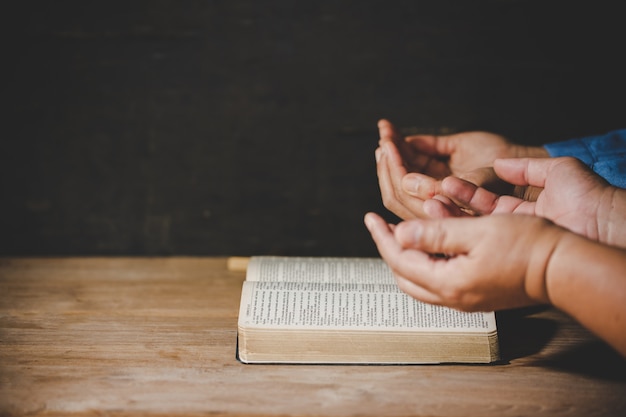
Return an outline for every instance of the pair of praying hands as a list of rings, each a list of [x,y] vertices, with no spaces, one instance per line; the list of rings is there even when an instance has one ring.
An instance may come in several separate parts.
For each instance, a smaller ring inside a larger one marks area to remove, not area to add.
[[[393,270],[400,288],[416,299],[468,311],[505,309],[540,303],[552,304],[571,315],[626,355],[626,261],[626,190],[612,186],[575,158],[550,158],[544,147],[531,147],[514,144],[500,136],[484,132],[463,133],[446,136],[421,135],[402,137],[390,122],[382,119],[379,123],[380,143],[376,150],[377,172],[384,206],[406,221],[390,226],[378,215],[369,212],[364,219],[381,255]]]
[[[563,227],[597,241],[626,247],[626,233],[617,233],[611,219],[611,205],[616,189],[590,170],[581,162],[573,158],[549,158],[543,147],[532,147],[513,144],[500,136],[484,132],[463,133],[447,136],[410,136],[402,139],[389,121],[383,120],[379,122],[380,142],[376,154],[379,183],[384,206],[403,219],[422,218],[438,218],[505,213],[525,214],[544,217]]]

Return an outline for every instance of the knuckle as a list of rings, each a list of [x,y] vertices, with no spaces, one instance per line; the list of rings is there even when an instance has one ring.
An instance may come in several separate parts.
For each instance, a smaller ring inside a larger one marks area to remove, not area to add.
[[[439,290],[440,296],[447,306],[454,308],[458,310],[468,312],[479,311],[484,301],[484,297],[480,293],[475,291],[467,280],[461,278],[461,279],[446,281]]]
[[[433,253],[438,253],[447,252],[443,249],[446,247],[447,236],[447,232],[440,222],[432,222],[429,227],[424,227],[423,232],[420,237],[422,242],[428,242],[428,246],[431,248]]]

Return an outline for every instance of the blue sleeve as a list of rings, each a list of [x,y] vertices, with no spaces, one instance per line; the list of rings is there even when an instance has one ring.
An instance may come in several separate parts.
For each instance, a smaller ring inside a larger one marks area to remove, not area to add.
[[[581,160],[595,172],[607,180],[608,182],[617,187],[626,188],[626,129],[609,132],[603,135],[588,137],[546,144],[544,147],[552,157],[567,156],[575,157]]]

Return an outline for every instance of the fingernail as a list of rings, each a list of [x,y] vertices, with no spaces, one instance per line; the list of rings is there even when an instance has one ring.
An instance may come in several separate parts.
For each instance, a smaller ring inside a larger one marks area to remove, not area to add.
[[[375,152],[375,156],[376,162],[379,162],[381,157],[382,151],[383,153],[382,148],[378,147]]]
[[[404,191],[411,195],[416,196],[418,195],[419,185],[420,185],[420,181],[417,177],[413,176],[405,176],[402,181],[402,187]]]

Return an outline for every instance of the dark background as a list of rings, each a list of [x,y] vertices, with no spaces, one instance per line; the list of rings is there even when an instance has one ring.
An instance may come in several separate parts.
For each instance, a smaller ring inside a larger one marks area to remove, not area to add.
[[[361,221],[366,210],[382,212],[373,155],[377,142],[376,120],[386,116],[408,132],[449,132],[478,129],[500,133],[517,142],[533,144],[593,134],[624,127],[626,81],[624,19],[615,2],[491,1],[160,1],[115,1],[89,2],[78,1],[20,2],[2,6],[4,103],[0,156],[1,193],[0,216],[0,255],[245,255],[260,254],[369,256],[377,253]]]

